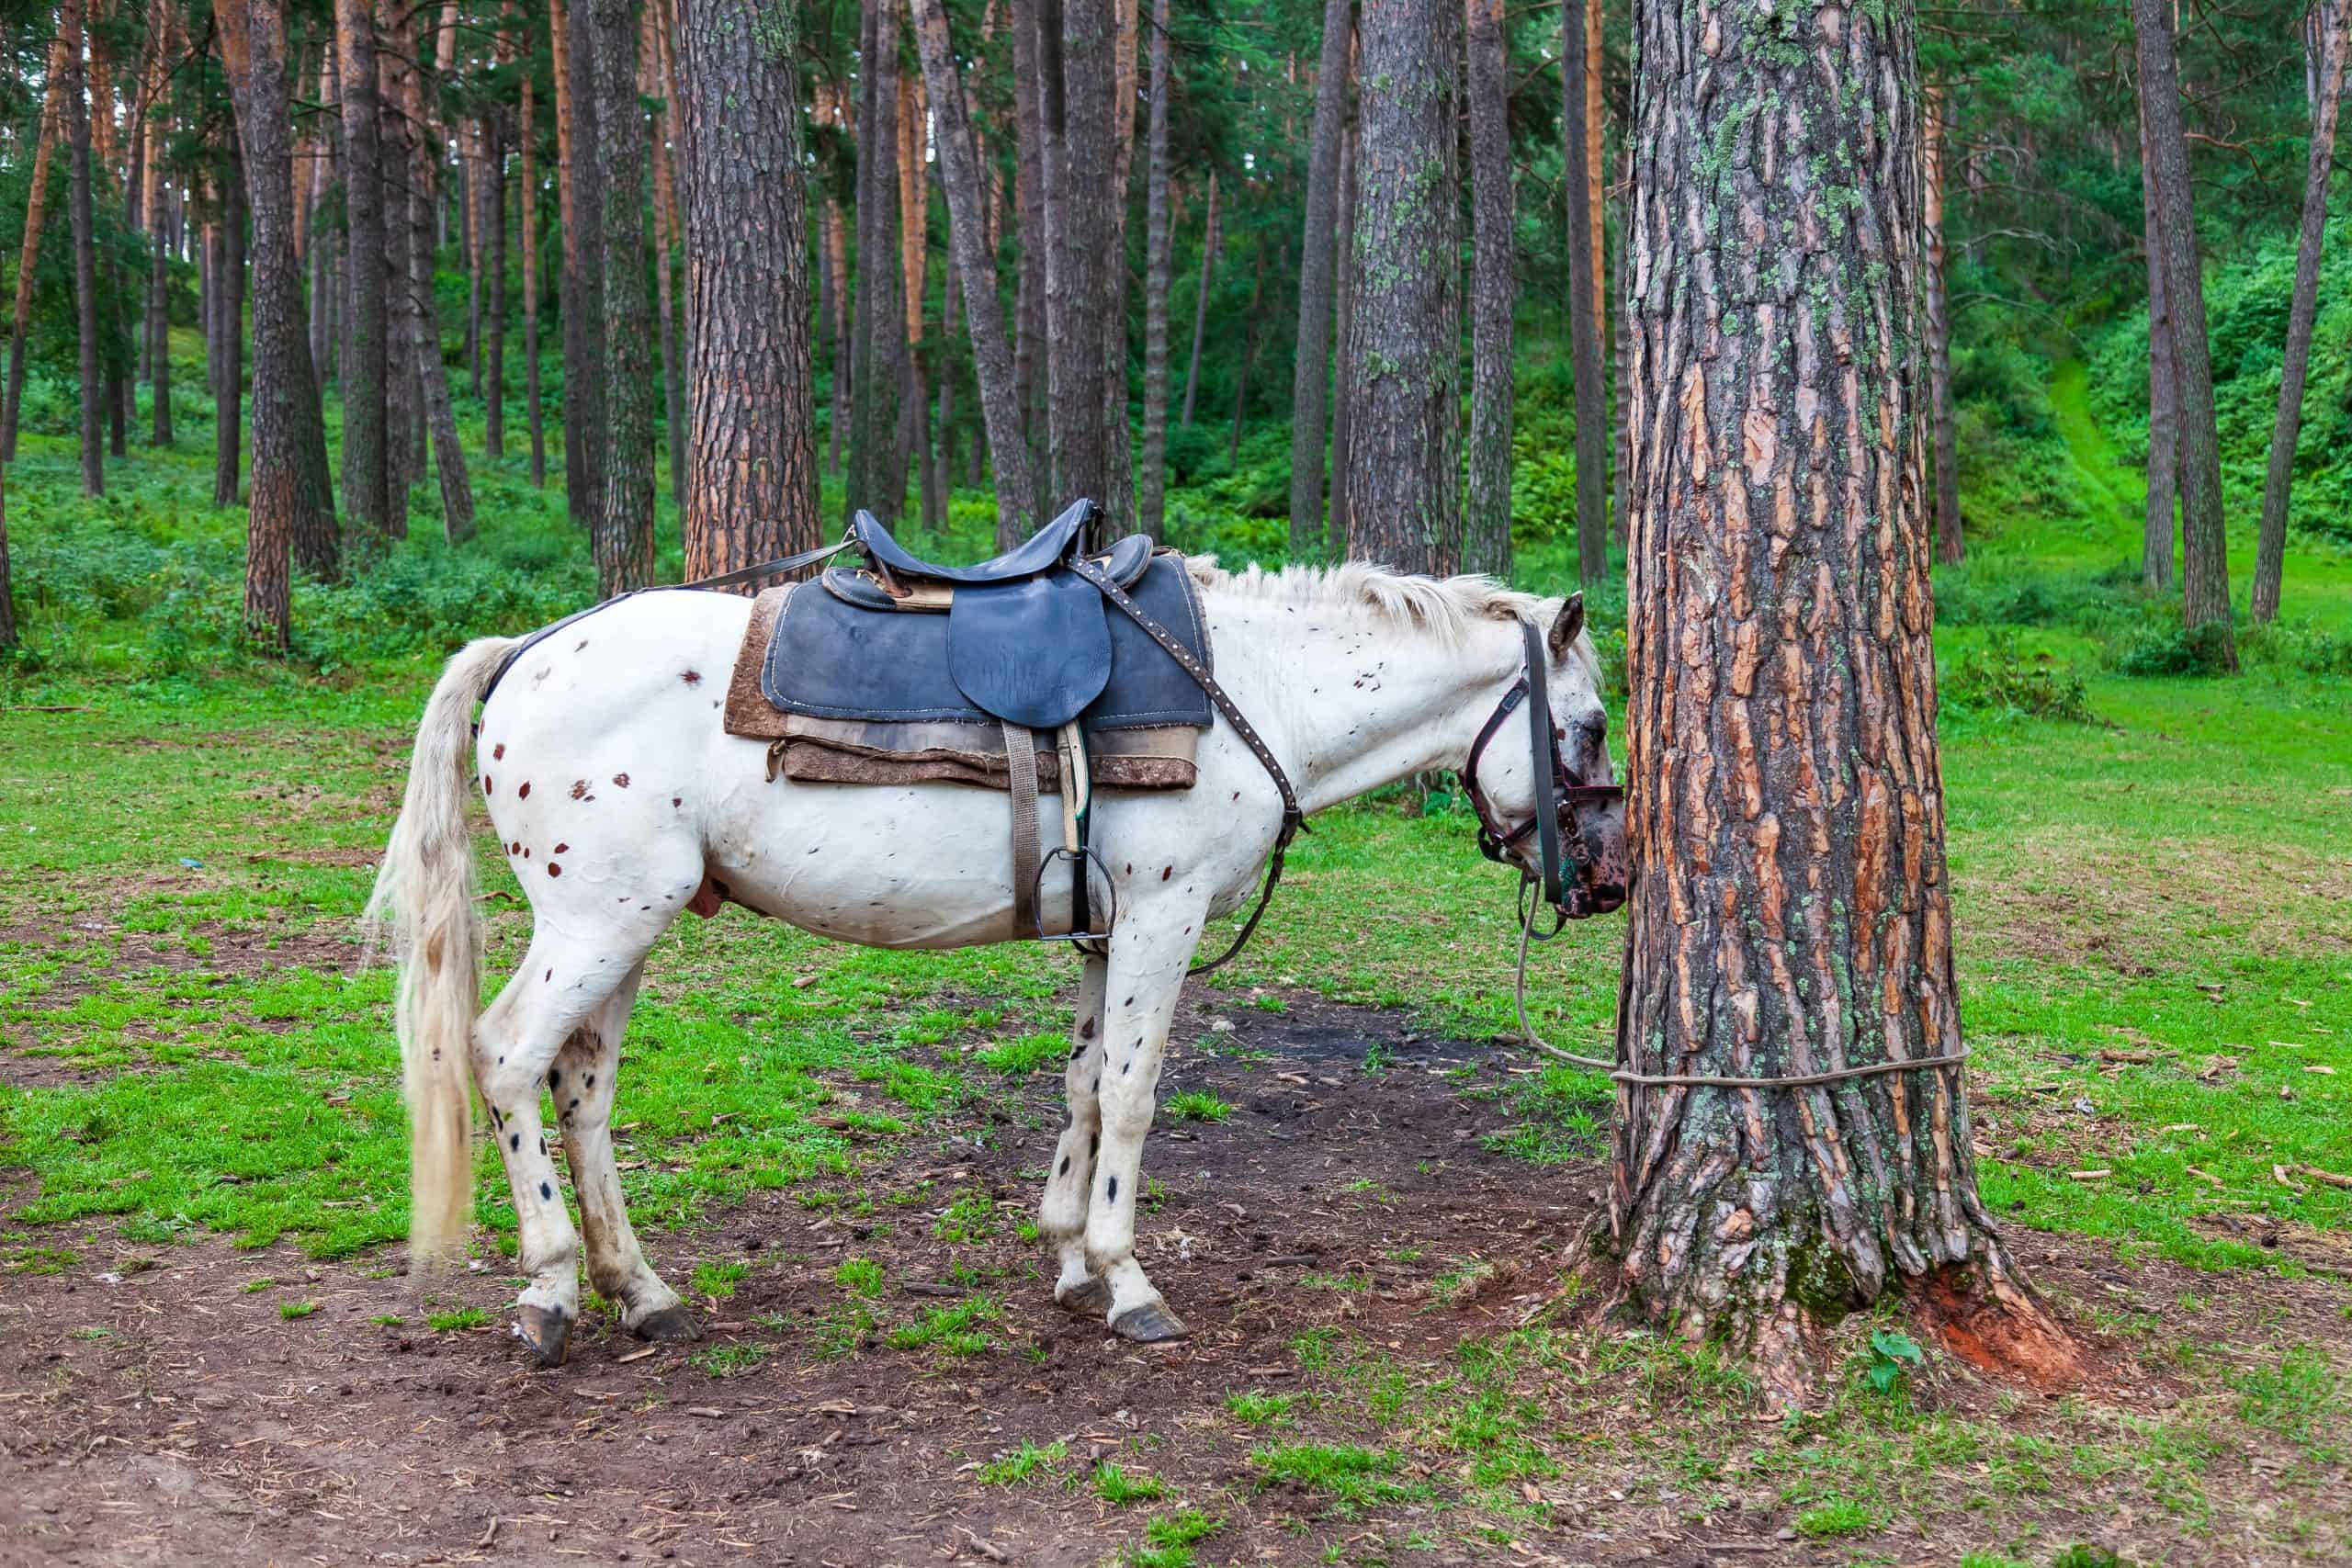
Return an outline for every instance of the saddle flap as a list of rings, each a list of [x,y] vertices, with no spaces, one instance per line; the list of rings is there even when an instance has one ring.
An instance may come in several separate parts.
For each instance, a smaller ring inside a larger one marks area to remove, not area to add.
[[[1094,586],[1069,573],[1057,573],[1009,583],[958,589],[948,614],[947,640],[949,672],[960,693],[983,712],[1034,729],[1051,730],[1075,719],[1102,693],[1110,675],[1112,645],[1104,602]]]

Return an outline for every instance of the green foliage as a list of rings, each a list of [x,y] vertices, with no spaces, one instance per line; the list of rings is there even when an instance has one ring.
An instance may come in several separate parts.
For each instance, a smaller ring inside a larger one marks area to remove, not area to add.
[[[1011,1486],[1036,1478],[1068,1460],[1067,1443],[1057,1440],[1042,1447],[1024,1439],[1018,1448],[1000,1454],[982,1465],[976,1476],[983,1484]]]
[[[695,1353],[688,1358],[690,1365],[714,1378],[723,1379],[740,1376],[753,1371],[773,1354],[773,1347],[754,1342],[733,1342],[711,1346]]]
[[[1793,1524],[1800,1535],[1809,1539],[1828,1539],[1870,1534],[1881,1527],[1882,1521],[1872,1510],[1860,1503],[1843,1498],[1837,1498],[1801,1511]]]
[[[1924,1364],[1924,1350],[1907,1334],[1896,1329],[1874,1329],[1871,1337],[1871,1358],[1864,1371],[1865,1381],[1880,1395],[1890,1395],[1906,1386],[1910,1370]]]
[[[854,1296],[873,1300],[880,1295],[886,1279],[881,1266],[872,1258],[855,1258],[844,1261],[835,1269],[834,1280]]]
[[[985,1047],[977,1054],[984,1064],[1008,1076],[1024,1076],[1064,1062],[1069,1051],[1069,1040],[1064,1034],[1042,1031]]]
[[[888,1335],[887,1341],[892,1348],[904,1350],[935,1348],[952,1356],[965,1357],[979,1355],[993,1344],[984,1326],[1001,1318],[1001,1307],[986,1296],[977,1296],[961,1302],[932,1308],[919,1319],[898,1326]]]
[[[1234,1108],[1231,1104],[1206,1091],[1188,1090],[1170,1095],[1162,1107],[1164,1114],[1172,1122],[1199,1121],[1221,1122],[1229,1116]]]
[[[1115,1462],[1106,1461],[1097,1466],[1091,1477],[1092,1489],[1105,1502],[1119,1506],[1156,1500],[1167,1495],[1167,1483],[1159,1477],[1142,1472],[1130,1472]]]
[[[2346,1424],[2352,1419],[2352,1385],[2324,1351],[2307,1344],[2283,1348],[2275,1365],[2257,1365],[2233,1376],[2229,1382],[2238,1395],[2238,1415],[2242,1420],[2290,1439],[2315,1462],[2331,1465],[2344,1457]]]
[[[281,1318],[289,1321],[306,1317],[319,1311],[321,1303],[315,1301],[285,1301],[279,1303],[279,1314]]]
[[[458,1332],[487,1325],[492,1320],[489,1312],[479,1308],[460,1308],[428,1313],[425,1319],[429,1328],[441,1333]]]
[[[1963,652],[1939,684],[1941,700],[1956,709],[2007,718],[2031,716],[2082,722],[2092,722],[2086,682],[2080,672],[2060,664],[2047,652],[2026,653],[2013,632],[2005,629]]]

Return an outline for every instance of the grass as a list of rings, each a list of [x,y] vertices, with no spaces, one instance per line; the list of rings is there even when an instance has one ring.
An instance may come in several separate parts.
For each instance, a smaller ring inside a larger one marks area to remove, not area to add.
[[[1114,1506],[1127,1506],[1141,1502],[1156,1501],[1168,1494],[1168,1484],[1160,1478],[1146,1472],[1128,1471],[1113,1461],[1097,1464],[1091,1479],[1091,1484],[1097,1496]]]
[[[1068,1458],[1067,1445],[1059,1439],[1042,1447],[1025,1439],[1019,1447],[999,1455],[980,1466],[976,1477],[985,1485],[1012,1486],[1042,1477],[1065,1462]]]
[[[425,1320],[428,1327],[438,1333],[460,1332],[488,1325],[492,1320],[488,1311],[477,1308],[463,1308],[427,1313]]]
[[[1188,1090],[1170,1095],[1162,1106],[1162,1113],[1172,1122],[1197,1121],[1220,1123],[1228,1117],[1234,1109],[1231,1104],[1205,1091]]]
[[[279,1303],[279,1314],[281,1318],[289,1321],[300,1319],[311,1315],[319,1310],[321,1303],[314,1301],[286,1301]]]
[[[708,1347],[689,1356],[689,1365],[715,1378],[724,1379],[744,1375],[755,1370],[774,1353],[774,1347],[753,1342],[735,1342]]]
[[[903,1350],[934,1348],[945,1354],[959,1357],[978,1356],[990,1348],[994,1342],[985,1327],[1002,1316],[1001,1305],[986,1296],[976,1296],[964,1301],[930,1309],[915,1320],[900,1325],[889,1332],[886,1341],[891,1348]]]

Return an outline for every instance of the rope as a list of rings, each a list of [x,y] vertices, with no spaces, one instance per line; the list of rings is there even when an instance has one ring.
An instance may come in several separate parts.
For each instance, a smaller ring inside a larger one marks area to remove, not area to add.
[[[1632,1072],[1616,1062],[1577,1055],[1550,1043],[1536,1033],[1529,1018],[1525,1001],[1528,954],[1538,901],[1527,900],[1519,940],[1514,995],[1519,1022],[1526,1044],[1569,1065],[1607,1073],[1614,1082],[1645,1087],[1683,1086],[1736,1089],[1792,1089],[1819,1086],[1874,1076],[1959,1065],[1968,1060],[1968,1052],[1852,1066],[1824,1073],[1776,1077],[1754,1077],[1715,1075],[1653,1075]]]

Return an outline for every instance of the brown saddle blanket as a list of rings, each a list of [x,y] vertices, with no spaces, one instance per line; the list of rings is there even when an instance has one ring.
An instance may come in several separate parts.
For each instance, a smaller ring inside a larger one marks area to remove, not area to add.
[[[768,778],[854,784],[899,784],[946,781],[1003,791],[1011,787],[1004,726],[949,721],[906,722],[823,717],[782,712],[768,699],[763,685],[763,671],[786,597],[796,592],[824,592],[821,584],[813,582],[772,588],[759,594],[730,680],[723,713],[726,733],[768,742]],[[1198,727],[1180,724],[1161,727],[1100,730],[1088,735],[1087,750],[1094,784],[1102,789],[1188,790],[1195,783]],[[1052,732],[1025,732],[1034,743],[1039,790],[1059,793],[1060,756]]]

